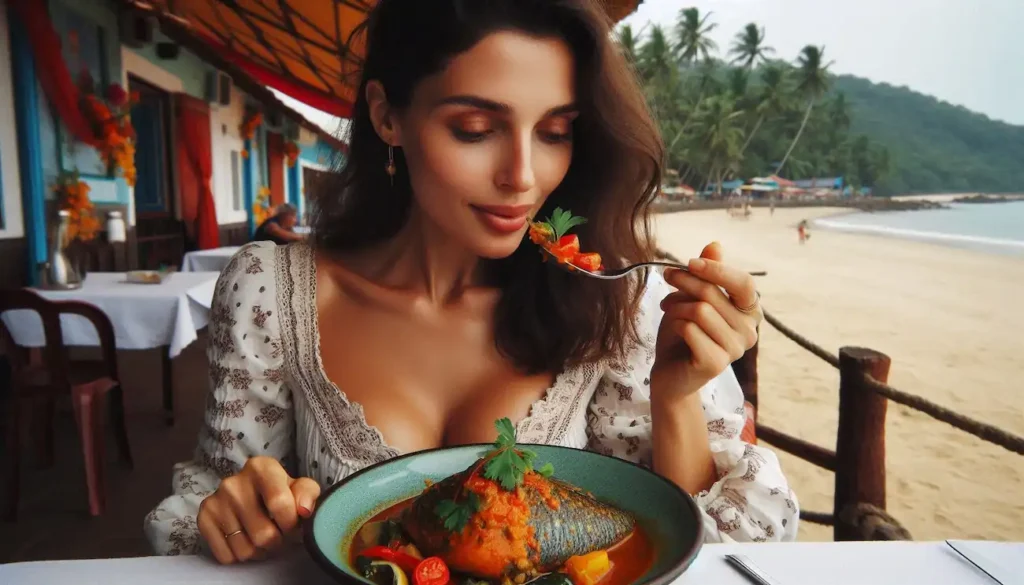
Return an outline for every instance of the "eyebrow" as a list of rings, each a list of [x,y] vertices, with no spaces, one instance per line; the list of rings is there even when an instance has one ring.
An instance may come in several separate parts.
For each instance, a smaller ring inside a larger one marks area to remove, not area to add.
[[[512,109],[509,105],[484,98],[470,95],[455,95],[443,99],[438,102],[435,107],[439,107],[445,105],[460,105],[469,106],[498,113],[509,113]],[[545,117],[549,116],[569,114],[578,112],[578,106],[574,103],[569,103],[552,108],[545,113]]]

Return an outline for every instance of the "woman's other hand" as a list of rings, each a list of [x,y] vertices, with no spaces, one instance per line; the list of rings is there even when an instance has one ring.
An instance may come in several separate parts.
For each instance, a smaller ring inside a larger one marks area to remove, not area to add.
[[[293,534],[302,519],[310,516],[320,492],[320,484],[309,478],[292,478],[277,459],[261,456],[248,459],[239,473],[223,479],[215,492],[203,500],[199,510],[197,522],[200,532],[217,560],[225,565],[259,558],[283,545],[287,536]]]
[[[665,312],[660,325],[651,380],[652,389],[669,394],[658,399],[670,402],[691,395],[721,373],[756,343],[758,337],[757,328],[763,318],[754,281],[748,273],[722,263],[721,245],[714,241],[704,248],[699,258],[689,261],[689,273],[679,270],[665,270],[666,281],[679,290],[666,296],[660,305]]]

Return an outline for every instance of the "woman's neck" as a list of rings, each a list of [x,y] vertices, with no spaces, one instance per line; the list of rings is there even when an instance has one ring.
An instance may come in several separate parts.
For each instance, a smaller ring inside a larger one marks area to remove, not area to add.
[[[414,295],[438,306],[447,304],[460,299],[465,291],[481,284],[483,263],[481,259],[443,233],[421,213],[414,209],[406,223],[396,236],[359,254],[351,260],[350,268],[380,286]]]

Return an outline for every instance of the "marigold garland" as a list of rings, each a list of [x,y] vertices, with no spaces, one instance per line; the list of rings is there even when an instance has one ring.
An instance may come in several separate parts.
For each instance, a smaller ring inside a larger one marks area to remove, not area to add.
[[[284,151],[286,158],[288,167],[294,167],[298,160],[300,152],[298,145],[292,141],[285,142]]]
[[[259,226],[265,221],[271,217],[272,213],[270,206],[270,198],[271,192],[269,188],[265,186],[261,186],[258,191],[257,196],[253,204],[252,212],[253,214],[255,225]]]
[[[89,196],[90,186],[81,180],[78,171],[69,172],[65,171],[59,174],[53,187],[58,210],[67,210],[70,215],[67,234],[67,240],[65,244],[76,239],[84,241],[91,241],[96,237],[101,224],[94,214],[94,207]]]
[[[253,112],[248,114],[242,123],[240,129],[240,133],[244,139],[251,140],[254,138],[256,129],[263,123],[263,114],[260,112]]]
[[[128,92],[117,83],[108,86],[103,98],[96,92],[91,77],[86,70],[80,74],[80,84],[82,91],[80,106],[84,114],[92,123],[95,134],[99,142],[98,151],[107,168],[108,175],[114,176],[120,173],[128,185],[135,187],[137,176],[135,164],[135,142],[136,134],[130,118],[131,107],[140,101],[138,92]]]

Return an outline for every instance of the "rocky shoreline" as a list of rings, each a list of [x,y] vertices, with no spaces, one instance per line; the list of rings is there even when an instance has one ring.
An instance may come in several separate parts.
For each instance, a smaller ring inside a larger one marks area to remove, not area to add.
[[[999,203],[1003,203],[1015,201],[1024,201],[1024,195],[996,195],[976,194],[974,195],[963,196],[952,200],[955,203],[980,204]]]

